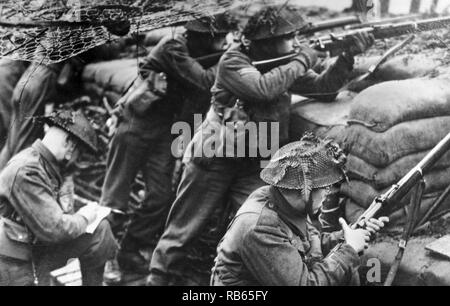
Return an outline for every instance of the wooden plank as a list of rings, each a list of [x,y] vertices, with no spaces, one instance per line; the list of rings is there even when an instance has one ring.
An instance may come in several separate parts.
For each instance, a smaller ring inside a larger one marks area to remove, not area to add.
[[[434,241],[426,246],[425,248],[431,252],[442,256],[448,259],[450,259],[450,235],[447,235],[443,237]]]

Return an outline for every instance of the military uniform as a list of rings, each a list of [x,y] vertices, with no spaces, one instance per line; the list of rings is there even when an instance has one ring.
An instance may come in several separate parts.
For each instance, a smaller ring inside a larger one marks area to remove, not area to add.
[[[259,177],[260,167],[259,157],[251,158],[226,155],[226,157],[206,157],[195,148],[202,150],[208,142],[216,140],[216,135],[210,131],[222,127],[233,119],[226,114],[233,113],[233,109],[244,109],[249,118],[248,122],[261,123],[279,123],[279,143],[283,145],[289,141],[288,129],[291,99],[291,93],[303,94],[326,93],[322,97],[332,102],[336,91],[345,84],[353,65],[353,58],[340,56],[335,63],[322,73],[318,74],[311,70],[306,54],[282,65],[263,71],[258,70],[252,63],[252,59],[243,46],[238,46],[224,54],[219,63],[216,81],[212,90],[212,105],[206,119],[188,147],[185,157],[186,167],[167,221],[165,230],[153,254],[150,268],[152,275],[148,282],[158,284],[165,281],[165,276],[183,274],[183,264],[188,246],[203,230],[211,213],[219,206],[231,201],[236,210],[254,190],[264,185]],[[290,23],[290,32],[294,32]]]
[[[69,258],[79,258],[84,281],[97,270],[102,270],[106,261],[114,257],[117,250],[117,245],[107,221],[102,221],[93,234],[84,234],[89,220],[81,213],[74,213],[73,202],[73,186],[68,185],[71,181],[63,177],[63,172],[57,159],[40,140],[36,140],[30,148],[24,150],[12,158],[0,174],[0,285],[33,285],[37,279],[41,285],[49,285],[49,272],[65,265]],[[88,123],[85,118],[80,129],[70,128],[73,116],[69,115],[67,121],[46,121],[67,129],[76,138],[92,139],[92,133],[88,134],[86,127]],[[95,144],[86,140],[90,144]]]
[[[332,187],[342,183],[346,178],[344,166],[346,162],[346,156],[338,145],[328,140],[322,140],[311,134],[306,134],[301,140],[284,146],[274,154],[268,165],[261,171],[261,179],[269,185],[258,189],[251,195],[239,210],[218,247],[211,279],[212,286],[233,286],[237,285],[252,286],[270,285],[301,286],[359,285],[358,268],[360,264],[358,253],[361,241],[369,240],[369,232],[362,230],[353,231],[347,226],[341,231],[330,233],[321,233],[313,227],[310,221],[310,216],[316,216]],[[357,244],[352,238],[357,233]]]
[[[108,169],[102,192],[102,204],[111,207],[121,209],[126,208],[129,200],[130,187],[140,169],[144,169],[144,176],[147,189],[145,199],[133,216],[122,243],[122,248],[135,251],[140,247],[153,247],[155,239],[162,231],[171,204],[173,200],[172,183],[173,168],[175,159],[172,144],[171,126],[175,119],[182,120],[192,123],[195,111],[203,112],[210,99],[210,89],[214,82],[217,69],[216,65],[204,67],[194,59],[188,46],[188,39],[183,35],[176,35],[163,38],[140,65],[140,73],[144,79],[152,72],[163,72],[167,77],[167,92],[160,100],[155,102],[145,113],[136,113],[128,103],[124,107],[123,119],[112,141],[107,162]]]
[[[360,264],[359,256],[352,247],[346,244],[329,253],[343,237],[342,232],[326,233],[321,233],[313,227],[304,215],[298,213],[290,206],[273,186],[264,186],[253,193],[238,211],[227,232],[219,245],[212,276],[212,285],[219,286],[298,286],[359,285],[357,270]]]

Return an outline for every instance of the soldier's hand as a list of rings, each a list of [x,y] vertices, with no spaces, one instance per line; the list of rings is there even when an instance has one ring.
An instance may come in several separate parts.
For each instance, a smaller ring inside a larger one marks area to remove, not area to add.
[[[385,224],[389,222],[389,218],[387,217],[380,217],[379,219],[375,219],[373,218],[365,222],[365,227],[369,232],[372,236],[373,235],[379,232],[385,225]]]
[[[374,44],[375,40],[373,34],[365,32],[358,32],[348,37],[346,53],[351,56],[355,56],[365,52],[368,49]]]
[[[114,115],[112,115],[106,122],[106,126],[108,130],[108,136],[111,137],[114,135],[117,129],[119,123],[119,119],[118,116]]]
[[[343,218],[339,218],[339,223],[341,224],[344,235],[345,242],[353,248],[356,252],[356,253],[360,253],[363,252],[367,247],[368,249],[368,244],[370,240],[370,234],[368,230],[363,229],[359,229],[353,230],[355,229],[350,228]]]
[[[80,215],[84,217],[85,217],[88,222],[88,224],[90,224],[96,220],[99,207],[101,207],[97,204],[88,204],[90,205],[86,205],[79,209],[76,214]]]
[[[298,55],[293,59],[299,61],[303,64],[304,64],[306,70],[310,69],[316,65],[318,61],[318,55],[317,51],[307,46],[303,45],[302,44],[299,48]]]

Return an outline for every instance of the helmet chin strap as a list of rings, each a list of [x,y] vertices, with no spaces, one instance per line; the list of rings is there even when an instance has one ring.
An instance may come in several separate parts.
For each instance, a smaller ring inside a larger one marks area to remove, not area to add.
[[[323,208],[323,204],[326,200],[327,196],[328,195],[330,191],[330,187],[325,187],[327,188],[315,189],[314,189],[311,191],[309,200],[306,202],[306,206],[308,214],[309,215],[312,217],[312,216],[316,216],[320,213],[321,209],[322,206]],[[313,195],[315,190],[316,192],[322,189],[323,189],[324,195],[319,199],[321,204],[317,205],[317,209],[318,210],[314,211],[314,197]]]

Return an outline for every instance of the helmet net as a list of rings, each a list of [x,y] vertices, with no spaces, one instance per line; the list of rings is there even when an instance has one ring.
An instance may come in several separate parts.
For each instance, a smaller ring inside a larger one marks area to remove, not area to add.
[[[144,32],[163,27],[180,24],[190,20],[221,13],[230,9],[251,4],[252,0],[124,0],[120,1],[94,0],[0,0],[0,57],[37,62],[45,64],[57,63],[84,52],[95,47],[118,38],[108,30],[109,26],[126,22],[130,28],[129,33]]]
[[[261,173],[262,180],[271,185],[282,188],[300,190],[305,198],[309,198],[310,192],[314,189],[327,187],[342,181],[346,178],[345,173],[344,166],[346,159],[345,155],[337,145],[327,140],[320,140],[312,135],[307,135],[300,141],[291,143],[283,147],[274,155],[269,164]]]

